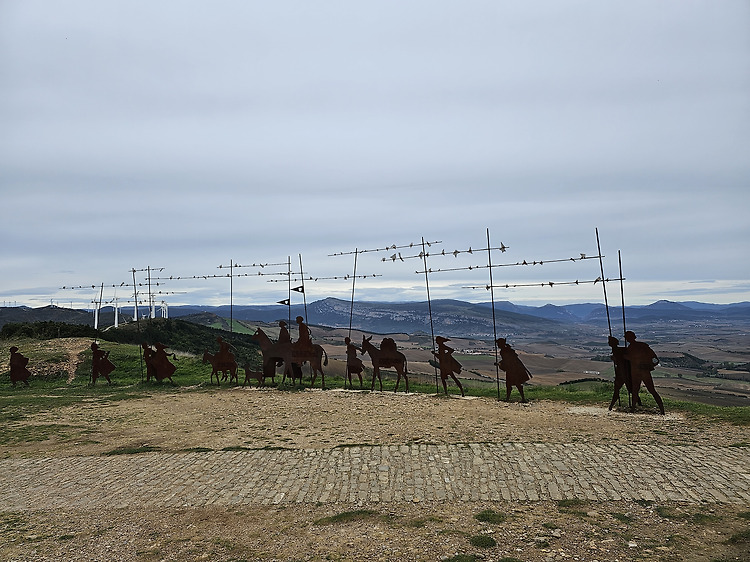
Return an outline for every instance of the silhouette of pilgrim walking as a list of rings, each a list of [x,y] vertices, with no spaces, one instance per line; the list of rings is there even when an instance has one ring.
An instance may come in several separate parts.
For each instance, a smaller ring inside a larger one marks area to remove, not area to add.
[[[10,347],[10,379],[14,387],[17,382],[22,382],[28,387],[28,379],[31,374],[27,367],[29,359],[18,352],[18,348],[15,346]]]
[[[364,366],[362,360],[356,355],[360,349],[352,343],[350,337],[345,337],[346,353],[347,360],[346,363],[346,372],[345,383],[348,378],[349,386],[353,388],[352,379],[352,375],[353,373],[358,375],[361,389],[363,385],[363,381],[362,374],[364,370]]]
[[[655,388],[651,373],[659,363],[658,357],[648,344],[636,340],[636,336],[634,332],[630,331],[625,331],[625,339],[628,344],[624,354],[625,358],[629,363],[632,382],[632,390],[636,396],[642,382],[654,398],[662,415],[665,413],[662,400]],[[635,407],[635,399],[631,406],[631,412]]]
[[[442,384],[446,395],[448,394],[447,387],[447,381],[448,377],[452,378],[460,389],[461,396],[465,396],[463,387],[457,376],[461,372],[462,366],[451,354],[455,351],[444,343],[451,340],[441,336],[437,336],[435,340],[438,345],[438,351],[433,353],[438,359]]]
[[[637,390],[633,392],[632,378],[630,371],[630,365],[625,356],[626,348],[619,346],[619,340],[613,336],[609,336],[608,343],[611,348],[612,352],[610,356],[614,364],[615,377],[614,384],[614,390],[609,409],[611,411],[615,403],[619,399],[620,389],[625,386],[630,396],[630,400],[639,405],[640,401]]]
[[[501,360],[496,365],[506,373],[506,401],[509,401],[513,385],[517,388],[521,396],[522,402],[526,402],[523,389],[523,384],[531,378],[531,374],[522,362],[510,345],[507,343],[505,338],[498,338],[496,342],[501,356]]]
[[[96,342],[91,343],[92,357],[92,369],[91,382],[93,386],[99,377],[101,376],[105,378],[109,384],[111,384],[111,380],[109,376],[115,369],[115,365],[109,360],[109,351],[105,351],[101,350]]]

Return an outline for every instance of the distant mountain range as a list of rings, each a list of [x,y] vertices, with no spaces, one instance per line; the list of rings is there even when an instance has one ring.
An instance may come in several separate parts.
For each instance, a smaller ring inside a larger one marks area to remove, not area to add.
[[[461,336],[475,338],[485,338],[493,336],[493,316],[491,303],[470,303],[454,300],[438,300],[430,302],[355,302],[353,308],[349,301],[327,298],[307,304],[307,315],[302,304],[289,307],[283,305],[251,306],[212,306],[190,305],[169,307],[169,317],[188,317],[192,315],[210,313],[220,317],[253,322],[273,323],[291,318],[293,325],[295,316],[307,316],[309,324],[333,327],[349,327],[350,315],[353,328],[375,333],[430,333],[430,310],[432,314],[432,331],[448,336]],[[607,312],[604,305],[596,303],[564,305],[524,306],[505,301],[495,302],[495,324],[498,334],[527,333],[555,336],[570,330],[600,332],[607,327]],[[676,302],[661,300],[650,305],[625,307],[628,325],[659,322],[714,322],[750,324],[750,302],[723,305],[695,302]],[[93,325],[93,313],[47,305],[41,308],[15,307],[0,308],[0,327],[9,322],[49,321]],[[113,324],[113,309],[105,306],[100,313],[100,327],[104,328]],[[621,317],[621,308],[609,308],[613,326]],[[121,309],[121,322],[132,318],[132,309]]]

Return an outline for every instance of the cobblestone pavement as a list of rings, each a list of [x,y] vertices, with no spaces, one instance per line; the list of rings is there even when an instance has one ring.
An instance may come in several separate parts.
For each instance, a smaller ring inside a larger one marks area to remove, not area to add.
[[[483,443],[479,444],[435,445],[422,444],[294,450],[288,449],[169,453],[88,457],[0,459],[0,510],[157,506],[161,507],[322,502],[387,502],[578,499],[601,501],[621,499],[726,503],[750,505],[750,448],[690,446],[663,447],[635,445]]]

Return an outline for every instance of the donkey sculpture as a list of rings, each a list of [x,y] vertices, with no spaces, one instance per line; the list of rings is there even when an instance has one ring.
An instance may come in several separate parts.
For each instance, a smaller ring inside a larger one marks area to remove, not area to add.
[[[409,393],[409,384],[407,368],[407,360],[403,353],[397,351],[395,343],[391,338],[384,338],[379,349],[371,343],[372,336],[366,338],[363,333],[361,353],[363,354],[368,353],[372,362],[373,368],[373,376],[372,380],[371,391],[374,390],[376,376],[380,384],[380,389],[382,392],[382,379],[380,375],[380,368],[394,368],[397,373],[397,379],[394,391],[397,392],[402,376],[404,377],[406,388],[406,392]]]
[[[220,358],[217,354],[212,354],[205,350],[204,349],[203,359],[203,363],[210,363],[212,367],[210,382],[212,383],[214,375],[216,375],[217,385],[220,385],[219,373],[223,374],[222,380],[226,381],[229,378],[230,385],[233,379],[238,385],[238,363],[233,359],[228,360]]]

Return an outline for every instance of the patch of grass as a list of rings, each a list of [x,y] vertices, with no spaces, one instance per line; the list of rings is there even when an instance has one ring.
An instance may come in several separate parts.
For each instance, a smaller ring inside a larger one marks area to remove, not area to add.
[[[634,519],[630,516],[628,515],[615,512],[613,512],[609,514],[615,519],[623,523],[627,524],[632,523]]]
[[[503,523],[508,518],[505,514],[497,512],[491,509],[487,509],[478,513],[473,517],[478,521],[486,523],[497,524]]]
[[[66,437],[75,431],[76,427],[71,425],[63,424],[32,424],[6,428],[4,432],[0,433],[0,444],[7,445],[28,442],[34,442],[45,441],[57,437]]]
[[[363,509],[359,510],[349,511],[326,517],[314,521],[314,525],[327,525],[343,523],[348,523],[378,517],[379,515],[377,511]]]
[[[221,449],[221,451],[246,451],[253,450],[253,449],[249,447],[236,445],[237,446],[228,446]]]
[[[199,452],[197,453],[206,452],[211,452],[214,450],[213,449],[205,447],[191,447],[189,448],[183,449],[180,451],[185,452]]]
[[[557,501],[558,510],[562,513],[565,513],[582,517],[588,517],[588,514],[580,508],[587,506],[590,502],[575,498],[573,499],[566,499]]]
[[[119,447],[115,449],[108,451],[102,453],[102,456],[127,455],[138,454],[153,452],[157,452],[161,450],[160,448],[148,445],[143,445],[136,447]]]
[[[698,513],[694,513],[690,518],[692,522],[696,524],[703,525],[717,522],[721,520],[720,517],[712,514]]]
[[[442,522],[442,518],[430,516],[428,517],[420,518],[408,521],[406,524],[407,527],[418,528],[424,528],[428,522]]]
[[[55,540],[62,541],[70,540],[76,537],[75,536],[74,534],[63,534],[65,535],[61,535]]]
[[[470,538],[469,541],[471,545],[480,548],[492,548],[498,545],[497,544],[496,540],[490,536],[486,535],[475,535]]]
[[[546,522],[541,525],[544,527],[544,528],[552,530],[561,528],[560,527],[560,526],[555,523],[551,522]]]
[[[741,518],[750,520],[750,511],[744,511],[746,512],[741,512],[736,515],[740,518]]]
[[[739,545],[750,544],[750,529],[746,529],[734,534],[728,538],[725,542],[726,544]]]
[[[477,562],[478,558],[473,555],[461,554],[457,554],[449,558],[445,559],[445,562]]]

